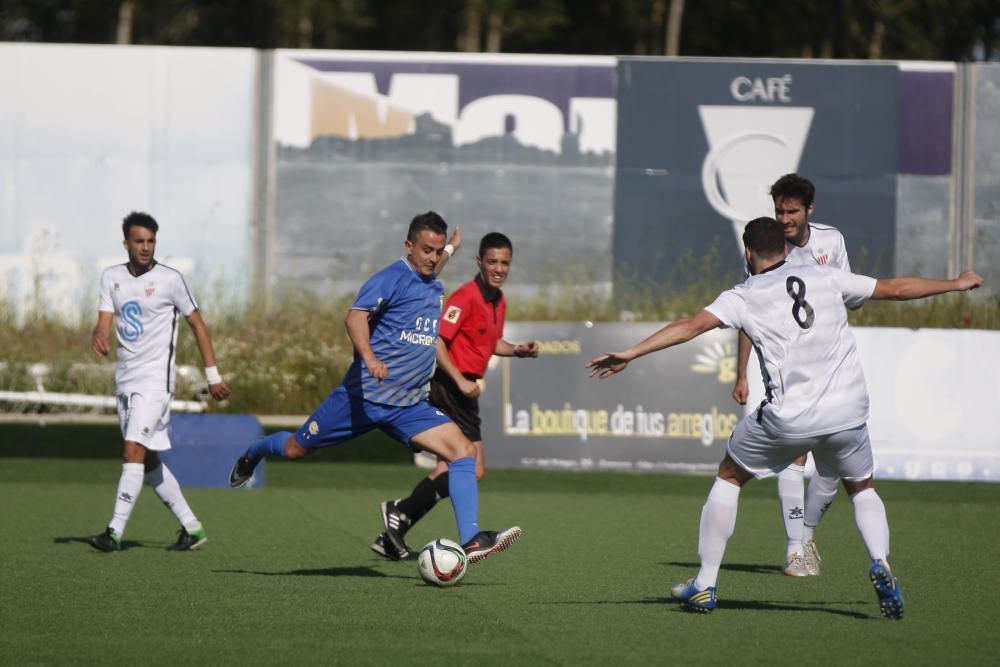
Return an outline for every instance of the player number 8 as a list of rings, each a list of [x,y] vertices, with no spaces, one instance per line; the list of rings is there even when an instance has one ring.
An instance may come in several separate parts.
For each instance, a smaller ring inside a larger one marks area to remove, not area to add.
[[[798,325],[803,329],[809,329],[813,325],[814,319],[814,308],[805,300],[806,292],[806,286],[803,280],[795,276],[787,277],[786,284],[786,291],[793,301],[792,312],[793,317]],[[805,311],[805,320],[802,319],[802,311]]]

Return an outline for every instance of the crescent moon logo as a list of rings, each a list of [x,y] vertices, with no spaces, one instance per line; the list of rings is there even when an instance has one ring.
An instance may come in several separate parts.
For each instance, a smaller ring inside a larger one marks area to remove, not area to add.
[[[783,137],[759,131],[748,131],[731,135],[718,145],[711,148],[703,163],[701,172],[702,186],[709,204],[716,212],[734,222],[745,223],[748,214],[740,212],[729,204],[722,193],[719,175],[720,165],[731,151],[743,144],[756,140],[761,140],[771,142],[783,147],[787,147],[787,143]]]
[[[730,222],[737,248],[742,254],[742,232],[746,221],[764,215],[773,215],[773,203],[769,196],[769,186],[781,175],[796,171],[808,136],[814,113],[812,107],[771,107],[702,105],[698,109],[709,148],[701,166],[701,183],[707,202],[711,209]]]

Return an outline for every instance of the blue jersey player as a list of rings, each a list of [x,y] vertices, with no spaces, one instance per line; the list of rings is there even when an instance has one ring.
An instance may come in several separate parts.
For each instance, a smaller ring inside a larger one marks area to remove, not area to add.
[[[316,449],[337,445],[377,428],[403,443],[432,452],[449,462],[449,490],[458,527],[460,541],[472,563],[504,550],[519,538],[522,530],[516,526],[503,531],[481,531],[478,526],[478,488],[475,473],[476,449],[455,423],[425,400],[425,388],[434,372],[438,333],[443,301],[443,288],[435,272],[451,251],[446,249],[447,224],[436,212],[416,216],[410,224],[405,244],[406,256],[374,275],[363,285],[346,318],[346,327],[356,354],[342,384],[333,391],[296,433],[278,432],[254,442],[233,467],[229,481],[234,488],[247,484],[257,463],[266,455],[298,460]]]

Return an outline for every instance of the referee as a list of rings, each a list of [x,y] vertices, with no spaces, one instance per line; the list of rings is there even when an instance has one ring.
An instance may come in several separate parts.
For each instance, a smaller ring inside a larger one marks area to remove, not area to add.
[[[430,384],[430,402],[454,421],[476,448],[476,478],[481,480],[485,471],[478,398],[481,390],[478,382],[484,375],[492,355],[523,358],[539,356],[537,341],[514,344],[503,339],[506,302],[501,288],[507,277],[512,263],[512,245],[508,236],[492,231],[481,239],[477,261],[479,271],[475,278],[463,285],[449,297],[440,326],[437,354],[437,367]],[[441,500],[449,496],[447,463],[439,458],[435,471],[419,482],[407,498],[383,502],[380,507],[386,531],[379,535],[371,546],[372,551],[392,560],[414,560],[417,555],[404,541],[405,533]]]

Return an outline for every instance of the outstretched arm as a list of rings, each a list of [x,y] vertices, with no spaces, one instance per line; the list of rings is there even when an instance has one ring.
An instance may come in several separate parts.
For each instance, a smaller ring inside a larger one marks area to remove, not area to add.
[[[209,332],[198,310],[194,310],[186,319],[194,334],[204,365],[210,393],[215,400],[222,400],[230,395],[230,391],[224,382],[218,374],[214,352]]]
[[[977,288],[982,285],[983,279],[972,270],[966,270],[956,278],[951,280],[941,280],[916,277],[901,277],[877,280],[876,285],[871,298],[882,300],[912,300],[952,292],[965,291]]]
[[[446,244],[452,246],[451,252],[442,252],[441,256],[436,267],[436,274],[440,275],[443,269],[447,264],[452,256],[457,252],[461,244],[461,230],[457,224],[452,235],[448,240]]]
[[[370,344],[370,332],[368,320],[368,310],[351,309],[348,313],[345,322],[348,335],[355,349],[365,364],[369,373],[381,383],[389,374],[387,366],[375,356]]]
[[[590,361],[585,367],[592,369],[589,376],[597,376],[602,379],[609,377],[624,370],[630,361],[650,353],[686,342],[712,329],[719,327],[723,323],[716,316],[702,309],[698,314],[672,322],[637,344],[621,352],[607,353]]]

